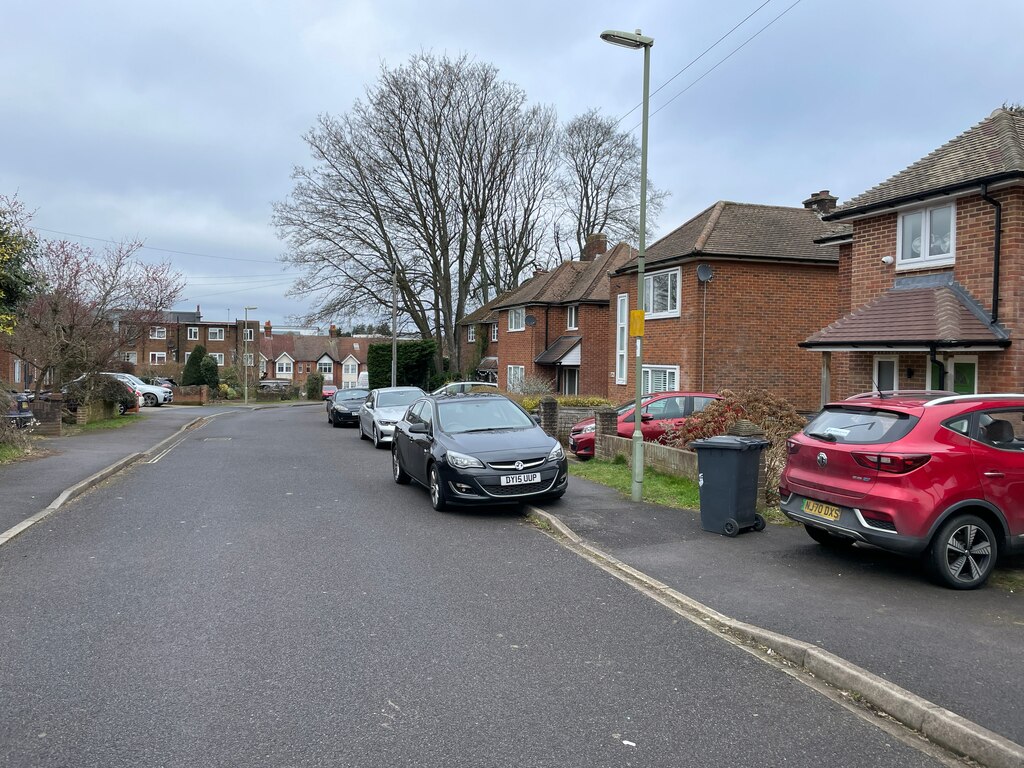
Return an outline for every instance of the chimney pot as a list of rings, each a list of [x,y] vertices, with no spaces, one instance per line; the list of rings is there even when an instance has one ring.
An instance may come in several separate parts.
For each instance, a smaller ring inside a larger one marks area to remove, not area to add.
[[[830,194],[828,189],[814,192],[803,202],[803,206],[808,209],[813,209],[821,216],[828,214],[836,208],[838,198]]]
[[[602,255],[607,252],[607,236],[603,233],[594,233],[587,236],[584,248],[580,255],[580,261],[593,261],[596,256]]]

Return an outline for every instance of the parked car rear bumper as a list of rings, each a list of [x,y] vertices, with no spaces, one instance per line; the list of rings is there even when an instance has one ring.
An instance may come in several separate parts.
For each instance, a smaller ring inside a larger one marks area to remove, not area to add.
[[[911,555],[923,552],[928,545],[928,538],[914,537],[872,526],[872,521],[864,517],[858,508],[841,506],[839,520],[831,520],[803,511],[805,497],[794,493],[781,501],[780,508],[787,517],[795,522],[820,528],[836,535],[871,544],[887,550]]]

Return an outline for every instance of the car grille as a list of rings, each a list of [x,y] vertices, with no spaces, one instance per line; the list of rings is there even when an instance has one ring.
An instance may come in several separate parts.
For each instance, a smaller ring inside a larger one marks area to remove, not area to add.
[[[515,461],[508,461],[488,463],[489,467],[495,470],[509,472],[518,472],[533,468],[542,465],[547,460],[547,456],[540,458],[521,459],[522,464],[521,468],[515,466]]]
[[[499,497],[507,497],[532,494],[546,490],[553,484],[553,481],[542,481],[541,482],[529,484],[509,486],[489,486],[484,488],[485,492],[492,496]]]

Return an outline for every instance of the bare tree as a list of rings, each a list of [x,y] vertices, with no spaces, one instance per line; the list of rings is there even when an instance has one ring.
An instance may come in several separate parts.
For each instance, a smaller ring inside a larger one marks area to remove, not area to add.
[[[312,151],[313,165],[293,170],[294,187],[290,199],[276,205],[273,221],[290,248],[284,259],[305,272],[293,286],[291,294],[316,298],[319,308],[306,319],[312,321],[381,313],[392,306],[392,274],[397,275],[398,307],[423,338],[435,338],[441,355],[446,349],[459,367],[456,323],[490,285],[516,284],[538,245],[543,199],[551,180],[543,175],[551,160],[555,122],[551,111],[528,108],[523,90],[499,79],[496,68],[468,60],[419,54],[395,70],[383,65],[377,84],[341,119],[324,115],[304,138]]]
[[[619,131],[615,118],[602,116],[595,108],[575,118],[563,130],[559,152],[564,165],[559,183],[559,189],[562,212],[556,227],[556,250],[561,260],[578,258],[590,233],[605,233],[610,241],[636,242],[639,238],[639,198],[641,153],[637,138],[630,133]],[[649,230],[663,206],[667,193],[656,189],[647,181],[647,217]]]
[[[16,325],[11,335],[0,338],[1,344],[35,369],[38,391],[47,372],[52,371],[58,385],[66,378],[80,373],[101,370],[112,362],[120,350],[134,347],[142,336],[179,297],[184,285],[180,274],[171,270],[168,264],[148,265],[133,257],[142,243],[124,242],[110,246],[98,253],[87,247],[67,241],[43,241],[39,250],[28,260],[27,269],[34,283],[31,297],[19,307]]]

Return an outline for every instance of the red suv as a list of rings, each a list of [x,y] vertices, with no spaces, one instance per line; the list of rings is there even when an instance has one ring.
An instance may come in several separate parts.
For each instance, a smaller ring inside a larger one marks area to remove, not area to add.
[[[644,441],[655,441],[671,429],[680,427],[692,413],[700,412],[711,402],[722,398],[714,394],[671,391],[645,395],[641,402],[641,430]],[[569,440],[570,449],[579,458],[588,459],[594,456],[596,420],[592,417],[581,421],[571,428]],[[632,437],[634,426],[633,416],[635,400],[617,407],[618,419],[617,434],[622,437]]]
[[[1000,554],[1024,550],[1024,394],[961,395],[893,392],[865,394],[827,405],[803,430],[788,441],[788,460],[780,482],[783,513],[803,525],[814,540],[826,546],[846,546],[860,541],[905,554],[924,554],[934,574],[946,585],[958,589],[978,588],[988,579]]]

